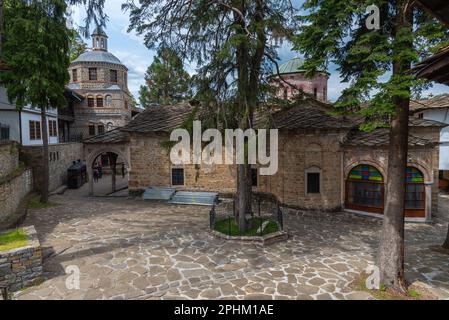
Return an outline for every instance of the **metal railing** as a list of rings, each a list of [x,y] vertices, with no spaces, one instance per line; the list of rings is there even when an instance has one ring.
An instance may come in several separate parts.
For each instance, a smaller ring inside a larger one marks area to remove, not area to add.
[[[252,198],[252,208],[251,217],[247,218],[253,223],[257,223],[257,231],[255,231],[256,235],[262,236],[266,232],[264,227],[273,222],[277,224],[279,230],[284,230],[283,212],[278,199],[273,194],[259,193],[253,193]],[[211,230],[217,230],[216,226],[217,222],[220,223],[220,231],[228,235],[233,235],[233,225],[236,226],[236,197],[233,198],[221,199],[218,203],[213,205],[209,213],[209,226]]]
[[[10,138],[10,127],[9,125],[5,125],[0,123],[0,140],[9,140]]]

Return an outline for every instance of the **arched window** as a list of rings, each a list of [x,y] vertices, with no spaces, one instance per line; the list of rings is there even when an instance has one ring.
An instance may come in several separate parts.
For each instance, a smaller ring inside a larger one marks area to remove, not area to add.
[[[111,107],[112,105],[112,96],[110,95],[106,95],[105,99],[105,103],[106,107]]]
[[[88,96],[87,101],[89,109],[90,108],[94,108],[95,106],[95,100],[93,96]]]
[[[382,174],[375,167],[368,165],[358,165],[350,171],[347,181],[346,190],[346,207],[351,209],[370,212],[383,213],[384,201],[384,182]]]
[[[103,97],[100,95],[98,95],[96,99],[97,101],[97,107],[100,108],[104,106],[103,103]]]
[[[405,204],[406,216],[413,217],[425,217],[425,193],[424,176],[421,171],[416,168],[412,167],[407,167],[406,172],[406,189]]]

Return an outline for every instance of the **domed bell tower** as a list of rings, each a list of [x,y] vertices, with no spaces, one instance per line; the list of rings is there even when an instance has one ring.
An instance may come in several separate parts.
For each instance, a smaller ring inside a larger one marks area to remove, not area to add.
[[[94,30],[94,31],[92,35],[91,34],[92,40],[92,49],[95,50],[106,51],[108,50],[108,46],[107,41],[108,37],[104,30],[99,26]]]

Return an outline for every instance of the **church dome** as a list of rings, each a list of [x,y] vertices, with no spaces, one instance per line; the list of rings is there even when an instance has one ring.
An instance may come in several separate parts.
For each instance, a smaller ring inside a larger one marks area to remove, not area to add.
[[[304,61],[300,58],[293,58],[280,66],[279,69],[279,73],[282,74],[288,74],[295,73],[304,72],[303,67]]]
[[[102,62],[116,64],[123,65],[119,59],[111,53],[110,52],[97,50],[98,51],[89,51],[82,54],[76,59],[72,62],[74,63],[87,62]]]

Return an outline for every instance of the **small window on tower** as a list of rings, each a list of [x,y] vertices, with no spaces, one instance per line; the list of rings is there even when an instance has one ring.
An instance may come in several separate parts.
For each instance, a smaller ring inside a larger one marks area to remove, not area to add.
[[[103,107],[103,99],[100,95],[100,97],[97,97],[97,107],[99,108]]]
[[[105,98],[105,104],[107,107],[111,107],[112,105],[112,99],[111,95],[107,95]]]
[[[118,81],[118,77],[117,70],[112,70],[111,68],[110,73],[110,81],[113,83],[117,83]]]
[[[92,81],[96,81],[97,79],[97,68],[89,68],[89,80]]]
[[[77,69],[72,69],[72,80],[73,82],[77,82],[78,80],[77,76],[78,74]]]
[[[94,108],[95,106],[95,99],[92,97],[88,97],[87,101],[88,103],[88,107],[90,108]]]
[[[94,124],[90,124],[89,127],[89,135],[91,136],[95,135],[95,126]]]

